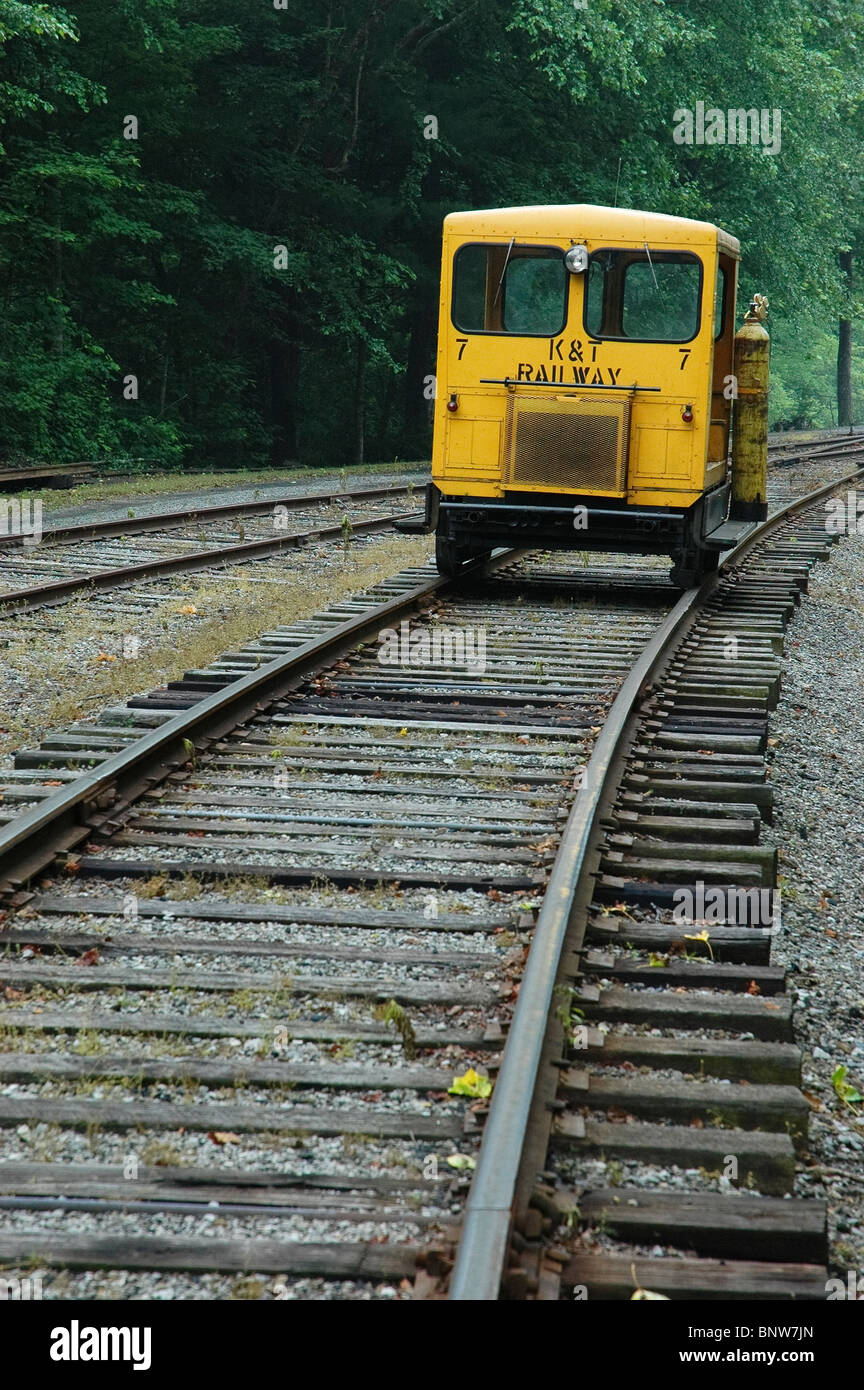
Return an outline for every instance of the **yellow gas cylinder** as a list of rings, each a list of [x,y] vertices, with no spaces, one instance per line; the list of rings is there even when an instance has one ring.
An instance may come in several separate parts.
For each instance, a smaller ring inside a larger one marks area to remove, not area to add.
[[[734,399],[730,519],[760,521],[767,516],[766,476],[770,339],[763,322],[769,308],[765,296],[755,295],[744,321],[734,340],[734,369],[737,385],[737,394]]]

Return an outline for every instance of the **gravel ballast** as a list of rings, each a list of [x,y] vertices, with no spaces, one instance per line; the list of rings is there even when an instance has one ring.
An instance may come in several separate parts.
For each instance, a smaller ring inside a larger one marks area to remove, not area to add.
[[[814,567],[809,588],[788,630],[780,702],[771,719],[770,736],[775,739],[772,775],[776,798],[774,826],[764,828],[765,841],[779,846],[783,925],[772,950],[773,963],[788,967],[794,992],[796,1037],[804,1050],[803,1086],[811,1102],[809,1165],[799,1178],[798,1195],[824,1196],[829,1202],[833,1263],[838,1270],[864,1269],[864,1105],[842,1102],[831,1081],[838,1065],[847,1067],[845,1082],[864,1095],[864,789],[859,778],[864,742],[864,538],[852,535],[832,547],[830,563]]]

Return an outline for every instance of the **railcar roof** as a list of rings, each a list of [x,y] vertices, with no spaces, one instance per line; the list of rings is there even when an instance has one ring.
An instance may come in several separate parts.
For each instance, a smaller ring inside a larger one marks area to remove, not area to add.
[[[738,239],[711,223],[658,213],[588,204],[540,205],[457,212],[446,216],[445,231],[472,236],[507,236],[565,238],[616,241],[639,244],[646,240],[656,244],[662,242],[673,244],[718,243],[721,249],[737,256],[741,254]]]

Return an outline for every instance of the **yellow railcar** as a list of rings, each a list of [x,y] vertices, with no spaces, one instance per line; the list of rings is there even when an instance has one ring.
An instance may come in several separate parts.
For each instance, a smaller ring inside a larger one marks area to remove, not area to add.
[[[674,579],[685,585],[715,566],[721,549],[734,541],[741,524],[764,515],[764,498],[740,502],[729,523],[730,473],[727,461],[735,384],[733,354],[739,242],[712,224],[665,215],[589,205],[565,205],[462,212],[447,216],[444,226],[432,476],[423,529],[436,531],[438,568],[453,576],[464,562],[502,544],[670,554]]]

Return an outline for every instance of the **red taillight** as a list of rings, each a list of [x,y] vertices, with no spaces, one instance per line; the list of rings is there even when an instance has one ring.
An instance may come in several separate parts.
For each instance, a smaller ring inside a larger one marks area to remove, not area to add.
[[[686,423],[692,423],[694,418],[692,404],[687,404],[682,410],[682,420]]]
[[[447,410],[452,413],[458,412],[458,402],[456,394],[452,393],[447,403]]]

